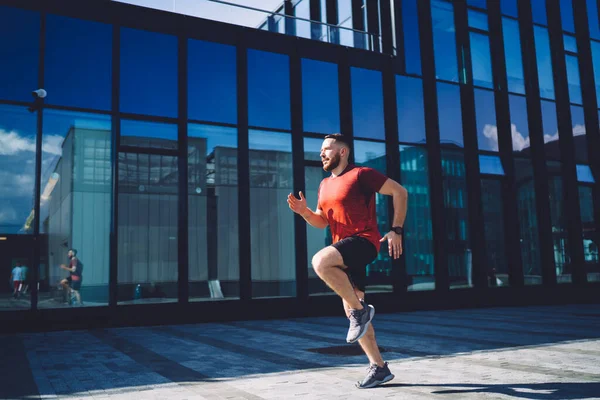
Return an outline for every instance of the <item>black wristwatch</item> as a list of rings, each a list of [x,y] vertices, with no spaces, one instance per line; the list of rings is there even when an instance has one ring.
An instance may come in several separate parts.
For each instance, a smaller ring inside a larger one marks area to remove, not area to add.
[[[403,235],[404,234],[404,230],[403,227],[399,226],[394,226],[396,227],[392,227],[391,230],[392,231],[399,235]]]

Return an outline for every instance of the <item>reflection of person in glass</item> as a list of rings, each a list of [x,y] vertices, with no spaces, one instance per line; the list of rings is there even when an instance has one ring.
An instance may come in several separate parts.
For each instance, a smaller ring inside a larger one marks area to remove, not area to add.
[[[298,200],[292,193],[288,197],[289,207],[304,218],[313,227],[324,229],[329,225],[334,243],[315,254],[311,262],[317,275],[342,298],[346,315],[351,322],[346,340],[350,343],[359,342],[369,359],[370,364],[366,378],[356,386],[360,388],[370,388],[389,381],[395,378],[383,360],[376,342],[374,330],[370,323],[374,315],[374,307],[365,303],[366,268],[377,256],[381,242],[387,242],[390,255],[396,260],[402,253],[402,227],[406,216],[407,206],[407,191],[399,184],[371,168],[349,165],[350,145],[348,139],[339,134],[325,136],[320,155],[324,170],[332,174],[321,182],[318,193],[318,204],[315,212],[308,208],[304,195],[300,191]],[[394,216],[391,231],[382,238],[378,230],[375,208],[375,192],[393,196]]]
[[[62,280],[60,283],[64,289],[67,296],[68,303],[71,304],[71,295],[74,294],[79,305],[83,305],[81,298],[80,291],[82,280],[82,275],[83,265],[77,257],[77,251],[74,249],[70,249],[67,255],[69,259],[68,266],[64,264],[60,264],[60,268],[70,272],[70,276]]]

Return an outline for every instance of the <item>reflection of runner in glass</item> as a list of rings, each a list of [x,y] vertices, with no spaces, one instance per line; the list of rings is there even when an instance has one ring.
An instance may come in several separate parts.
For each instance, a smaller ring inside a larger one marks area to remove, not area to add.
[[[395,378],[382,358],[376,341],[373,327],[370,323],[375,313],[374,307],[364,302],[366,279],[366,266],[376,259],[381,242],[388,242],[389,254],[396,260],[402,253],[402,227],[406,216],[407,206],[407,191],[399,184],[371,168],[358,167],[347,163],[350,151],[349,141],[340,134],[326,136],[321,149],[321,158],[324,170],[331,172],[331,176],[324,179],[319,187],[317,208],[315,212],[308,208],[302,191],[298,200],[292,193],[288,197],[289,207],[304,218],[312,226],[323,229],[329,225],[334,243],[318,252],[312,259],[312,265],[318,276],[342,298],[345,311],[351,323],[346,340],[350,343],[359,342],[369,359],[370,364],[367,376],[356,386],[360,388],[370,388]],[[375,206],[375,192],[393,196],[394,216],[391,231],[381,238],[377,225]]]
[[[20,294],[21,287],[23,283],[23,272],[19,262],[16,262],[14,267],[11,273],[11,277],[13,282],[13,296],[14,298],[18,298]]]
[[[70,277],[63,279],[60,283],[66,292],[68,304],[71,304],[71,294],[74,294],[79,304],[83,305],[79,291],[81,287],[83,265],[76,256],[78,252],[74,249],[69,249],[68,254],[69,261],[68,266],[61,264],[60,268],[70,272]]]

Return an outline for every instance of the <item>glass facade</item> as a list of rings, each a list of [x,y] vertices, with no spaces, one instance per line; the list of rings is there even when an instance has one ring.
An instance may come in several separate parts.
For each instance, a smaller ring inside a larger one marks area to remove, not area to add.
[[[381,36],[381,45],[401,42],[404,55],[383,55],[354,48],[365,36],[349,31],[324,29],[295,21],[293,36],[285,18],[275,33],[258,30],[238,41],[239,27],[215,22],[210,32],[202,19],[155,13],[164,26],[143,19],[139,9],[110,2],[110,10],[124,10],[126,17],[117,19],[109,12],[101,18],[51,2],[36,12],[34,1],[25,0],[26,8],[0,7],[0,34],[0,50],[7,56],[0,69],[0,272],[12,282],[1,290],[0,310],[56,309],[78,306],[110,310],[155,303],[191,307],[209,301],[238,303],[253,299],[285,303],[334,294],[312,271],[311,256],[332,242],[331,232],[307,226],[288,209],[287,195],[303,190],[310,208],[315,208],[320,181],[328,175],[319,163],[323,135],[337,132],[352,133],[353,161],[396,178],[409,192],[402,260],[392,261],[383,245],[375,261],[366,267],[368,291],[392,299],[389,293],[422,291],[434,301],[449,289],[522,290],[531,285],[551,288],[556,281],[567,287],[581,275],[590,283],[600,281],[598,163],[587,145],[598,142],[598,126],[590,127],[589,102],[600,97],[600,40],[597,15],[587,15],[591,39],[576,31],[572,1],[560,1],[560,10],[546,10],[545,2],[531,1],[533,21],[523,21],[515,0],[496,3],[469,0],[464,6],[444,0],[403,0],[389,10],[394,38]],[[304,19],[316,15],[333,26],[369,28],[368,2],[359,13],[351,1],[336,1],[334,7],[305,0],[293,3],[293,14]],[[376,195],[378,231],[386,234],[392,221],[391,197]],[[69,278],[67,252],[75,248],[82,278],[75,297],[62,281]],[[504,52],[507,86],[497,85],[492,55]],[[385,29],[385,7],[379,7],[377,40]],[[564,193],[571,175],[577,170],[577,193]],[[48,97],[35,100],[31,91],[44,87]],[[578,51],[583,40],[590,40],[592,52]],[[531,96],[532,79],[539,81],[539,96]],[[558,111],[570,110],[571,127]],[[521,257],[510,256],[519,240]],[[471,185],[476,185],[482,196],[474,199]],[[598,4],[585,0],[589,14]],[[585,76],[586,64],[594,67],[592,76]],[[564,58],[564,67],[552,63]],[[168,17],[182,24],[167,24]]]

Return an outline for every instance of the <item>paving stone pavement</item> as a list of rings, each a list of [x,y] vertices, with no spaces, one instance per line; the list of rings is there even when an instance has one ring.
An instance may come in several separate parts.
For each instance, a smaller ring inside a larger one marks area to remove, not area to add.
[[[366,373],[366,357],[359,354],[354,346],[345,344],[347,321],[342,317],[313,318],[151,327],[59,332],[0,336],[0,399],[180,399],[184,400],[293,399],[532,399],[600,399],[600,305],[567,305],[568,306],[475,309],[384,314],[377,314],[374,323],[379,345],[385,349],[384,356],[396,378],[385,386],[369,390],[357,390],[353,384]],[[322,352],[340,346],[346,354]]]

